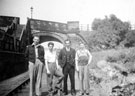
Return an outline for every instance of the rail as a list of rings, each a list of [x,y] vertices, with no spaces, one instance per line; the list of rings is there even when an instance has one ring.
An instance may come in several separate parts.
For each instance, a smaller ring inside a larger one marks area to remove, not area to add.
[[[8,92],[4,95],[2,96],[13,96],[14,94],[15,93],[20,89],[24,86],[22,85],[24,85],[29,82],[29,78],[28,78],[22,82],[20,83],[22,84],[20,84],[13,89]]]
[[[24,73],[19,75],[15,77],[5,80],[1,82],[0,83],[0,88],[1,86],[0,91],[0,96],[14,96],[14,94],[16,94],[19,89],[20,91],[22,87],[26,85],[24,84],[26,84],[30,81],[29,80],[28,72],[26,72]]]

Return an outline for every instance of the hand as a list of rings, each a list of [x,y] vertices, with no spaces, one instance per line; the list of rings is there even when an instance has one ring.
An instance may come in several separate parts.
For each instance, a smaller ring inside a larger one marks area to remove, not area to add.
[[[58,65],[57,68],[58,70],[62,68]]]
[[[47,74],[50,74],[50,72],[51,71],[47,70]]]

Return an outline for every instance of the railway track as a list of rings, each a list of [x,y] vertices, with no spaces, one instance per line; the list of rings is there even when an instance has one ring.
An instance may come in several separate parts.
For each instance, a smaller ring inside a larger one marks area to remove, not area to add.
[[[27,83],[28,85],[29,79],[28,72],[26,72],[10,79],[6,80],[2,82],[0,82],[0,96],[13,96],[19,91],[24,87],[22,86],[26,86]]]

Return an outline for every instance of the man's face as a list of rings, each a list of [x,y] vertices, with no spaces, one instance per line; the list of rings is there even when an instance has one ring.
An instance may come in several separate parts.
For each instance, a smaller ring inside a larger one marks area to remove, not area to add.
[[[54,45],[53,47],[53,45],[50,45],[48,46],[49,50],[53,50]]]
[[[80,43],[80,49],[84,49],[85,47],[86,46],[82,43],[81,45]]]
[[[65,44],[65,46],[69,48],[71,45],[70,41],[66,41]]]
[[[33,40],[34,44],[38,44],[39,42],[39,37],[34,37]]]

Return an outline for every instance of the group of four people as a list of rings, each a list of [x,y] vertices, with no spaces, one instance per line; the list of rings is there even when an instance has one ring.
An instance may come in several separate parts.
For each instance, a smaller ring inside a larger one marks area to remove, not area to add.
[[[67,95],[68,93],[67,81],[68,77],[69,76],[71,84],[71,94],[74,95],[76,94],[75,85],[75,70],[77,70],[79,79],[80,89],[79,95],[83,95],[85,92],[87,96],[88,94],[89,96],[89,90],[88,90],[90,86],[89,87],[88,76],[88,66],[91,62],[92,58],[92,56],[88,50],[86,49],[84,44],[82,43],[81,42],[79,48],[76,52],[75,49],[71,48],[71,41],[69,40],[65,40],[65,46],[64,48],[60,50],[59,54],[57,56],[57,52],[53,50],[54,44],[53,42],[49,42],[48,45],[48,49],[50,50],[44,51],[44,50],[43,46],[39,44],[39,37],[35,36],[33,39],[33,43],[32,44],[27,46],[25,53],[26,59],[28,61],[29,67],[30,85],[30,87],[29,96],[33,96],[38,95],[36,96],[41,96],[41,84],[42,76],[44,65],[45,65],[46,72],[47,74],[47,78],[48,88],[49,94],[53,94],[54,90],[58,90],[58,89],[64,93],[64,95]],[[53,76],[56,76],[57,78],[56,84],[53,88]],[[62,84],[62,80],[63,82],[63,87]]]

